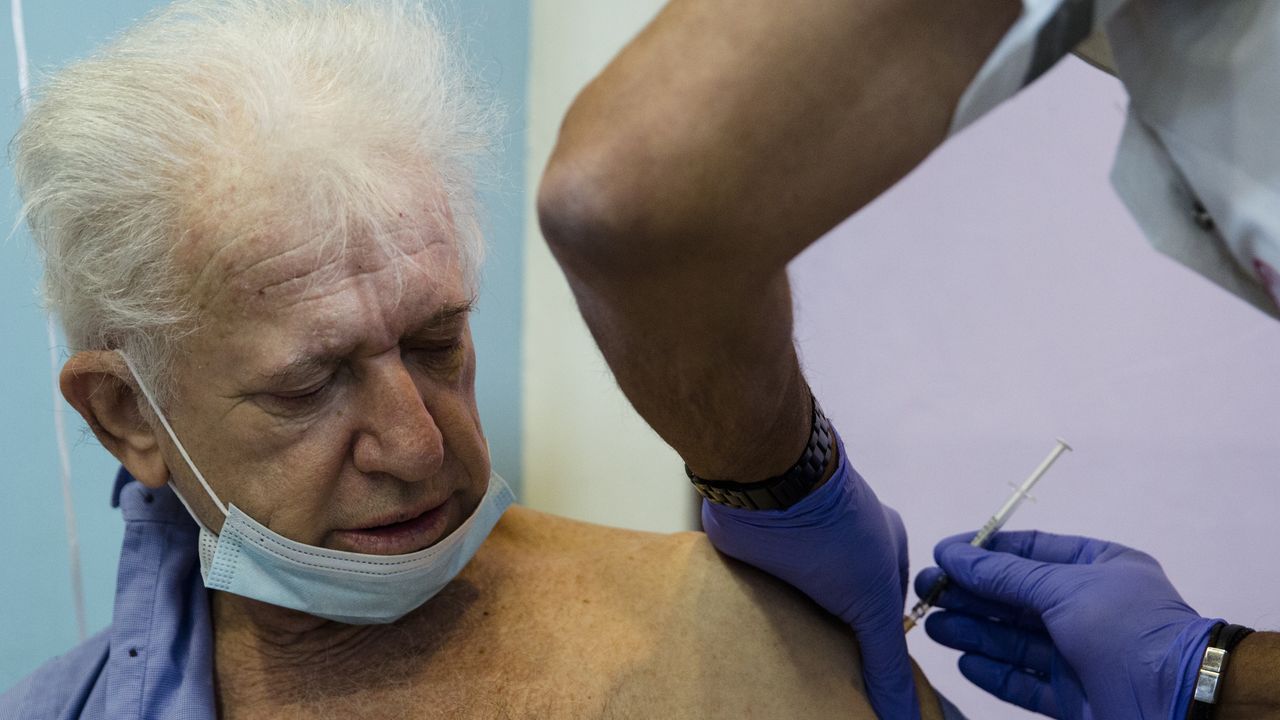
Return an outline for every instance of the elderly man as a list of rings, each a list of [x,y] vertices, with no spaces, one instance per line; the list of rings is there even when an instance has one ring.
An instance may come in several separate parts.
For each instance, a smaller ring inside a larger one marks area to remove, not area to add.
[[[701,534],[661,536],[589,526],[513,506],[505,483],[492,473],[474,398],[475,353],[468,330],[480,245],[472,206],[473,158],[484,150],[484,107],[470,100],[440,32],[417,6],[390,0],[210,0],[174,5],[51,80],[16,139],[16,169],[32,231],[46,258],[46,291],[74,350],[61,375],[63,393],[123,467],[113,494],[127,521],[112,626],[34,673],[0,699],[1,718],[584,717],[868,717],[856,646],[842,625],[777,581],[717,556]],[[927,717],[939,714],[932,692],[921,692]]]

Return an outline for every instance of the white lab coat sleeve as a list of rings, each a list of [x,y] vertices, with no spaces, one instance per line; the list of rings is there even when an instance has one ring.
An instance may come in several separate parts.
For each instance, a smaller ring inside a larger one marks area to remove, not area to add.
[[[1227,3],[1196,0],[1131,0],[1106,26],[1121,78],[1130,96],[1129,117],[1112,174],[1113,185],[1154,246],[1270,315],[1280,320],[1280,155],[1276,132],[1280,108],[1280,4],[1272,0],[1236,0]]]
[[[954,135],[1040,77],[1093,32],[1094,28],[1102,26],[1128,0],[1024,0],[1022,13],[999,42],[978,73],[962,95],[952,119],[949,135]]]

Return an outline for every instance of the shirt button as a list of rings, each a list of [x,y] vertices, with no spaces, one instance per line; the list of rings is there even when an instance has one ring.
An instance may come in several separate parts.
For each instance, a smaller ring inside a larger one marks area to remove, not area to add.
[[[1195,200],[1193,203],[1193,212],[1192,217],[1195,223],[1202,229],[1209,232],[1215,228],[1215,222],[1201,201]]]

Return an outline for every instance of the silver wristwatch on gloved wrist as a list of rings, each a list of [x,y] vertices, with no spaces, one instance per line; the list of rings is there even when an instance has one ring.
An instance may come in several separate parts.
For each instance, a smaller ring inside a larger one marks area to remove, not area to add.
[[[736,508],[755,510],[785,509],[798,502],[822,481],[834,449],[834,431],[816,399],[810,391],[812,408],[809,440],[799,459],[786,473],[759,482],[741,483],[732,481],[708,480],[695,476],[686,463],[685,471],[699,494],[711,502]]]

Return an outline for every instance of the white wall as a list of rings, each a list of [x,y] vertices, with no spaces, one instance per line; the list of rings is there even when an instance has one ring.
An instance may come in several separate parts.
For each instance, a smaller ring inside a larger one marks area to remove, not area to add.
[[[609,525],[668,532],[691,527],[693,496],[678,456],[647,427],[623,397],[577,311],[571,293],[539,233],[533,206],[536,185],[552,149],[560,121],[574,96],[652,16],[662,4],[656,0],[535,0],[532,4],[532,53],[528,94],[527,185],[528,210],[525,242],[524,389],[523,434],[525,504],[538,509]]]

